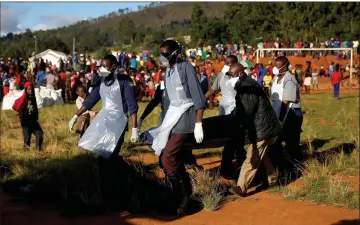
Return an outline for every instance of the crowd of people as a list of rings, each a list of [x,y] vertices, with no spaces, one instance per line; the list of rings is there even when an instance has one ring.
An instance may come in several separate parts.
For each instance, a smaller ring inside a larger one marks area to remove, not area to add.
[[[248,45],[242,40],[238,43],[229,44],[229,43],[225,45],[221,44],[216,44],[217,57],[222,58],[225,52],[228,55],[237,55],[244,60],[248,59],[251,61],[255,56],[257,48],[260,50],[259,55],[260,58],[266,57],[270,57],[274,58],[280,56],[305,56],[307,51],[300,51],[304,49],[323,48],[324,50],[327,48],[353,48],[355,53],[360,54],[359,40],[351,41],[342,40],[338,38],[331,38],[330,40],[326,40],[318,42],[305,41],[301,39],[297,41],[285,40],[281,40],[278,36],[275,40],[271,41],[267,41],[260,37],[257,45]],[[338,60],[350,58],[350,51],[341,51],[335,50],[321,51],[317,51],[309,51],[309,53],[314,59],[319,58],[322,56],[333,55],[337,56]],[[192,52],[193,56],[200,56],[206,52],[210,49],[211,53],[211,46],[207,46],[202,48],[204,49],[198,48],[196,51]],[[290,51],[268,50],[261,50],[264,49],[277,49],[280,48],[291,48],[298,49],[298,51]]]

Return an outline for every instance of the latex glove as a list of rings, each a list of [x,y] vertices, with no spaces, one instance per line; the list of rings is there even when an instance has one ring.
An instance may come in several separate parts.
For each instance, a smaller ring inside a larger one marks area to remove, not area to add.
[[[204,135],[203,133],[202,122],[198,123],[195,123],[194,135],[197,143],[200,144],[198,143],[202,143]]]
[[[89,92],[90,94],[93,88],[91,86],[89,89]]]
[[[138,142],[139,140],[139,132],[138,128],[132,128],[132,132],[131,139],[130,139],[132,143]]]
[[[69,127],[70,133],[72,131],[73,127],[76,122],[78,118],[77,114],[76,116],[75,114],[72,119],[71,119],[69,123]]]
[[[141,128],[143,121],[141,118],[138,122],[138,130],[141,130]]]

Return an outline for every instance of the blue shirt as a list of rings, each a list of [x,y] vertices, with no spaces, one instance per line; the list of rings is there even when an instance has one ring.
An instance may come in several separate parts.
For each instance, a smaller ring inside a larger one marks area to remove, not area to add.
[[[135,58],[132,58],[131,61],[131,68],[136,68],[137,66],[137,62]]]
[[[78,59],[76,55],[72,57],[74,58],[71,60],[73,60],[73,64],[77,64],[78,63]]]
[[[127,76],[116,72],[115,76],[117,77],[120,87],[123,109],[125,115],[131,115],[135,113],[137,113],[138,109],[137,100],[136,102],[134,87],[133,83],[130,77]],[[100,86],[103,81],[104,83],[103,79],[101,82],[97,82],[94,86],[89,96],[84,100],[83,105],[87,110],[91,110],[97,103],[101,98],[100,95]]]
[[[40,85],[42,84],[44,79],[46,75],[43,71],[39,71],[38,73],[37,71],[36,78],[36,82],[39,86]]]

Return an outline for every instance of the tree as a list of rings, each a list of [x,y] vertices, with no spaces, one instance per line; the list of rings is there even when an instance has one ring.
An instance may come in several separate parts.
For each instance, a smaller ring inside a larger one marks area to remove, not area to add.
[[[192,27],[191,32],[191,36],[194,43],[198,43],[200,41],[204,40],[205,36],[204,26],[207,22],[207,19],[205,14],[203,10],[198,3],[195,3],[193,6],[191,17],[191,23]]]
[[[125,44],[129,44],[133,43],[133,39],[135,35],[135,26],[132,20],[127,16],[128,17],[126,17],[120,21],[119,26],[119,32],[121,35],[122,42],[123,40]]]

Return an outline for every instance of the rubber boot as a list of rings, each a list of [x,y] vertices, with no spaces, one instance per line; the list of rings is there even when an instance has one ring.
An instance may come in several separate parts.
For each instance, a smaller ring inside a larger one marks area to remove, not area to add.
[[[188,208],[188,205],[190,201],[191,193],[191,183],[189,183],[190,180],[185,177],[178,175],[174,175],[168,177],[173,189],[177,195],[178,194],[181,195],[179,207],[178,205],[177,210],[177,214],[179,215],[183,215],[187,212]]]

